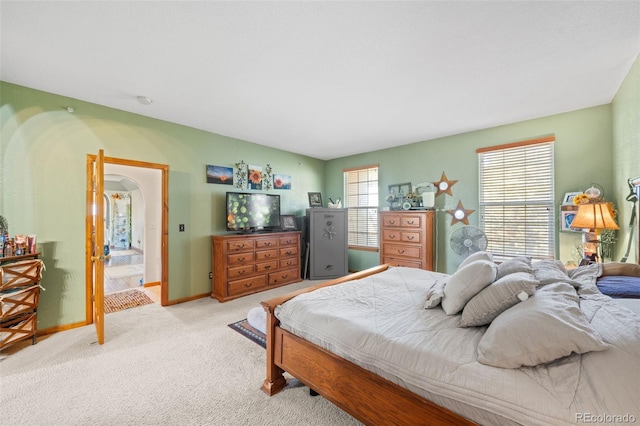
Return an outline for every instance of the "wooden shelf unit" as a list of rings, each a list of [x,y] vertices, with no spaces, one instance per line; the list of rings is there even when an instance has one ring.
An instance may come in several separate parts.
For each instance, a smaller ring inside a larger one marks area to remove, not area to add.
[[[295,230],[290,232],[281,232],[250,234],[232,234],[212,236],[212,297],[222,302],[277,287],[301,281],[300,262],[300,232]]]
[[[32,339],[32,344],[36,344],[37,322],[37,309],[39,301],[39,284],[42,267],[42,262],[39,258],[39,253],[5,257],[0,257],[0,350],[14,343],[30,338]]]
[[[380,211],[379,221],[380,225],[380,263],[396,266],[412,267],[429,270],[434,270],[434,231],[435,210],[410,210],[408,211]]]

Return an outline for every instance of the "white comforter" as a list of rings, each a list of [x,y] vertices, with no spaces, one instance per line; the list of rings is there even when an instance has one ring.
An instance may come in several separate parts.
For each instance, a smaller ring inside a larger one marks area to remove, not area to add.
[[[441,308],[423,309],[426,293],[436,279],[443,279],[446,275],[412,268],[397,267],[365,279],[325,288],[298,296],[275,310],[283,328],[480,424],[505,424],[558,425],[591,423],[620,424],[640,422],[640,317],[593,289],[594,276],[575,276],[576,281],[584,280],[584,292],[581,285],[581,310],[610,348],[604,351],[572,355],[545,365],[515,369],[502,369],[477,363],[477,346],[487,327],[457,328],[459,315],[447,316]]]

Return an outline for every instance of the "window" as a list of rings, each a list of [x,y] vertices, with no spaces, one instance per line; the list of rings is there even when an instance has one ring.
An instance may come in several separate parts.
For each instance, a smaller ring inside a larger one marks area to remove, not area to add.
[[[498,261],[524,255],[530,256],[535,259],[553,259],[555,251],[554,200],[554,154],[553,147],[554,137],[544,138],[485,148],[477,149],[479,164],[479,221],[488,238],[488,250],[493,253]]]
[[[345,200],[344,205],[348,210],[348,243],[350,249],[373,250],[378,249],[378,164],[364,167],[343,170]]]

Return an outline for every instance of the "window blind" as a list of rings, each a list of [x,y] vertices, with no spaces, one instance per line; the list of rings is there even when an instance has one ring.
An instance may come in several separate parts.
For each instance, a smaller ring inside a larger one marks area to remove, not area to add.
[[[514,257],[526,255],[536,259],[553,259],[555,252],[554,199],[554,156],[553,143],[556,138],[551,137],[483,149],[478,149],[479,171],[479,224],[488,236],[488,250],[499,260],[506,260]]]
[[[348,210],[348,243],[351,248],[378,248],[378,165],[373,165],[360,168],[350,169],[344,170],[344,192],[345,196],[344,205]]]

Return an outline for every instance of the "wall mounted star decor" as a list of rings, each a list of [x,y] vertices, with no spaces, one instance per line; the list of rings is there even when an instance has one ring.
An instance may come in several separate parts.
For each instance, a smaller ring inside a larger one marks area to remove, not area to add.
[[[453,218],[452,217],[451,226],[458,222],[462,222],[466,225],[469,225],[468,216],[476,210],[468,210],[464,209],[461,201],[459,201],[457,207],[453,210],[447,210],[447,213],[451,214]]]
[[[443,193],[446,193],[450,195],[453,195],[451,191],[451,187],[458,181],[456,180],[448,180],[446,176],[445,172],[443,172],[440,181],[434,182],[433,182],[436,187],[437,191],[435,196],[437,197],[438,196]]]

